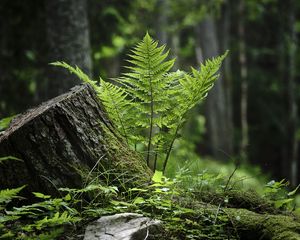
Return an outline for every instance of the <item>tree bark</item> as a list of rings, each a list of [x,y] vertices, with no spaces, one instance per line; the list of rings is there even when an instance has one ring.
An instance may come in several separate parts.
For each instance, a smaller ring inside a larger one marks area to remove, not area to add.
[[[150,171],[142,159],[125,145],[107,117],[93,89],[88,84],[75,87],[69,92],[51,100],[34,109],[29,111],[13,120],[10,127],[0,136],[0,156],[15,156],[23,161],[8,161],[0,165],[0,188],[12,188],[27,184],[27,194],[33,191],[37,191],[54,195],[59,187],[82,187],[84,178],[80,172],[88,173],[93,169],[105,171],[109,170],[112,177],[121,172],[123,177],[128,174],[132,182],[146,180],[150,175]]]
[[[86,74],[90,75],[92,64],[90,54],[90,48],[89,27],[87,11],[87,0],[53,0],[49,1],[45,1],[46,15],[46,27],[48,50],[48,56],[47,58],[48,62],[59,61],[64,61],[70,64],[79,66]],[[79,82],[66,72],[61,69],[50,67],[47,70],[48,79],[46,85],[43,89],[46,89],[46,99],[54,97],[65,92]]]
[[[295,79],[296,65],[297,39],[295,27],[295,2],[292,0],[287,0],[289,1],[279,3],[279,8],[284,10],[284,13],[281,19],[279,27],[278,50],[278,57],[279,61],[278,68],[284,91],[282,96],[285,101],[286,111],[285,123],[282,130],[284,142],[282,146],[282,151],[283,151],[281,163],[278,167],[279,167],[278,171],[281,177],[288,178],[291,182],[292,186],[296,186],[299,182],[299,166],[298,159],[299,143],[297,138],[298,118],[297,111],[298,113],[297,94],[296,95],[297,85]]]
[[[230,129],[226,120],[227,118],[227,109],[225,97],[224,81],[221,75],[215,84],[213,89],[209,94],[205,103],[205,109],[207,121],[207,132],[209,140],[209,152],[217,159],[226,159],[230,150],[230,146],[228,139]],[[196,35],[197,39],[196,44],[197,44],[196,49],[197,61],[202,63],[203,59],[219,56],[219,44],[217,39],[215,23],[214,19],[208,15],[196,28]]]
[[[289,71],[288,78],[288,101],[289,105],[288,112],[289,120],[288,120],[290,139],[291,137],[291,144],[290,148],[291,150],[290,157],[291,161],[290,170],[290,181],[293,186],[297,186],[299,180],[298,171],[299,173],[298,152],[298,140],[297,136],[298,122],[298,118],[297,114],[298,110],[298,106],[296,97],[296,93],[297,89],[295,80],[296,68],[296,63],[295,65],[296,60],[297,44],[295,24],[296,23],[295,16],[295,1],[290,0],[289,13],[289,29],[288,52],[289,66],[288,73]]]
[[[245,8],[245,4],[243,0],[239,0],[238,11],[239,17],[238,26],[239,48],[239,63],[240,67],[241,89],[241,104],[240,108],[241,114],[240,113],[241,125],[241,136],[240,155],[243,160],[247,160],[248,155],[247,152],[247,148],[249,143],[248,128],[248,119],[247,115],[248,103],[248,85],[247,78],[248,74],[247,63],[246,51],[245,34],[245,26],[244,22]]]
[[[155,21],[156,21],[155,27],[156,29],[157,34],[157,38],[160,44],[167,44],[169,39],[168,38],[167,30],[168,26],[168,12],[169,10],[168,1],[164,0],[158,0],[156,4],[157,14]]]
[[[228,155],[232,155],[234,150],[233,149],[233,133],[234,129],[233,122],[233,113],[232,90],[232,79],[231,58],[230,54],[229,54],[223,64],[222,71],[221,69],[224,81],[224,84],[226,104],[226,120],[228,129],[227,133],[228,151]],[[218,23],[219,27],[219,31],[218,39],[220,39],[220,48],[221,52],[226,52],[224,51],[230,50],[230,45],[231,33],[230,35],[231,20],[230,18],[232,6],[232,0],[224,0],[222,6],[221,12],[221,16]]]

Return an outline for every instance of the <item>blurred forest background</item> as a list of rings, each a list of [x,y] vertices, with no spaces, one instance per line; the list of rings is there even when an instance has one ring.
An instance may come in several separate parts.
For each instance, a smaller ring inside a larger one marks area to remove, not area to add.
[[[89,75],[97,79],[99,75],[105,79],[118,76],[126,64],[124,60],[130,48],[148,32],[162,44],[167,44],[173,56],[177,57],[176,68],[187,70],[190,66],[197,67],[203,60],[231,50],[223,66],[221,76],[205,103],[191,113],[191,118],[182,134],[181,149],[175,151],[177,161],[186,161],[191,155],[209,156],[214,159],[225,162],[248,163],[260,166],[264,171],[279,179],[286,178],[294,185],[300,182],[300,160],[299,149],[300,131],[298,122],[299,114],[298,104],[299,100],[300,55],[297,42],[300,31],[299,1],[293,0],[122,0],[34,0],[20,1],[2,0],[0,4],[0,119],[23,111],[65,91],[81,82],[65,71],[47,64],[54,61],[64,61],[72,65],[77,65]]]

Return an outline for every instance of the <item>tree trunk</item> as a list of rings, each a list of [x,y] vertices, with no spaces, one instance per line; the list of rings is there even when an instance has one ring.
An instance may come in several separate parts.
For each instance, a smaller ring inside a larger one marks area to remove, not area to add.
[[[45,1],[46,13],[46,26],[48,50],[48,62],[59,61],[64,61],[70,64],[79,66],[83,71],[89,75],[91,74],[91,68],[92,64],[90,54],[90,49],[89,28],[87,12],[87,0],[53,0],[49,1]],[[49,67],[47,72],[48,78],[45,88],[47,92],[45,93],[46,99],[51,98],[63,93],[78,83],[78,80],[74,79],[71,75],[61,69]]]
[[[283,99],[285,99],[286,109],[286,114],[285,123],[282,130],[284,142],[282,149],[283,149],[282,159],[278,171],[281,177],[288,178],[293,186],[296,186],[299,182],[299,176],[298,150],[297,127],[298,118],[297,114],[298,108],[296,93],[297,89],[295,78],[295,74],[296,68],[295,61],[297,46],[297,40],[295,28],[295,3],[293,0],[289,0],[285,2],[279,3],[279,8],[285,10],[280,22],[279,29],[278,49],[279,57],[278,55],[279,62],[278,66],[280,78],[281,78],[282,84],[284,90]]]
[[[156,28],[157,38],[160,44],[167,44],[168,40],[167,27],[168,29],[168,12],[169,10],[168,1],[164,0],[158,0],[156,4],[156,8],[157,14],[155,21],[156,21],[155,28]]]
[[[207,132],[209,140],[209,152],[217,159],[226,159],[230,150],[228,138],[229,135],[228,130],[229,130],[227,120],[226,122],[227,109],[225,97],[224,83],[221,75],[211,92],[209,94],[205,103],[205,107],[207,123]],[[207,16],[196,28],[196,35],[197,39],[196,44],[197,44],[196,49],[197,59],[199,63],[203,61],[202,57],[205,59],[215,57],[219,54],[219,44],[217,40],[216,29],[214,20],[211,16]]]
[[[298,141],[297,137],[298,119],[297,112],[298,106],[296,98],[296,89],[297,89],[295,80],[296,64],[295,66],[297,43],[296,39],[295,18],[295,2],[292,0],[290,1],[289,18],[289,30],[288,53],[289,65],[288,73],[289,71],[288,78],[288,99],[289,109],[288,107],[289,115],[288,113],[289,119],[289,130],[291,141],[291,147],[290,145],[291,152],[290,156],[291,161],[290,170],[290,180],[293,186],[297,186],[299,181],[298,170],[299,166],[298,161]]]
[[[232,90],[232,81],[231,58],[230,53],[224,62],[223,66],[221,71],[222,71],[224,82],[226,105],[227,110],[226,113],[226,120],[228,129],[227,133],[228,151],[228,155],[232,156],[233,152],[233,132],[234,128],[233,123],[233,113]],[[221,11],[221,17],[218,24],[219,26],[219,32],[218,37],[220,40],[220,46],[221,52],[225,52],[226,50],[230,50],[230,37],[231,39],[230,29],[231,23],[230,18],[232,5],[231,0],[224,0]]]
[[[34,109],[29,111],[13,120],[10,127],[0,136],[0,156],[15,156],[23,161],[8,161],[0,165],[0,188],[11,188],[27,184],[27,194],[33,191],[54,194],[59,187],[82,187],[84,179],[80,172],[88,173],[92,169],[110,171],[110,177],[122,172],[122,176],[128,175],[132,182],[145,180],[150,176],[150,172],[145,163],[136,153],[129,150],[108,119],[92,88],[88,84],[75,87],[69,92],[51,100]]]
[[[247,110],[248,108],[248,89],[247,74],[248,76],[247,69],[246,47],[245,40],[245,26],[244,21],[245,9],[245,5],[244,0],[239,0],[238,11],[239,17],[238,26],[239,48],[239,62],[240,68],[241,90],[241,104],[240,109],[241,113],[240,118],[241,116],[241,138],[240,153],[241,157],[243,160],[247,160],[247,148],[249,143],[248,128]]]

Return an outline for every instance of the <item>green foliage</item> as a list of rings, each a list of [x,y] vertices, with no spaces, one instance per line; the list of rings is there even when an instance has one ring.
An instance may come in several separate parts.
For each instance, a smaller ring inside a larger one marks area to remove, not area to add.
[[[2,208],[4,207],[15,198],[18,198],[18,196],[17,196],[19,193],[25,186],[24,186],[17,188],[13,189],[9,189],[3,190],[0,191],[0,210],[4,209]]]
[[[125,192],[120,192],[116,186],[102,184],[98,184],[94,181],[90,182],[84,189],[77,189],[63,188],[59,191],[66,193],[60,198],[54,198],[49,195],[35,192],[34,195],[39,201],[30,205],[24,205],[20,207],[7,207],[5,203],[0,203],[3,207],[0,213],[0,238],[9,239],[54,239],[64,234],[64,236],[72,233],[66,233],[65,225],[79,224],[83,220],[101,216],[104,214],[111,214],[130,211],[144,214],[144,215],[163,220],[165,230],[162,234],[170,239],[177,236],[187,239],[197,236],[201,239],[206,239],[207,235],[213,238],[219,236],[225,237],[227,234],[224,227],[228,220],[226,216],[221,212],[215,213],[199,211],[195,206],[193,202],[197,202],[195,192],[199,191],[199,181],[188,188],[184,187],[184,182],[189,174],[187,171],[180,171],[173,180],[166,178],[161,171],[156,171],[152,178],[152,183],[141,188],[137,187],[127,189]],[[13,198],[17,198],[17,194],[21,188],[4,194],[7,203]],[[203,182],[215,178],[215,175],[211,175],[207,174],[202,178]]]
[[[8,156],[4,157],[0,157],[0,164],[1,164],[6,161],[10,160],[19,161],[23,161],[21,159],[11,156]]]
[[[111,181],[122,185],[121,178],[113,180],[101,183],[90,174],[92,180],[82,189],[61,188],[62,198],[55,198],[35,191],[33,195],[39,200],[35,203],[19,207],[13,206],[11,200],[19,201],[18,194],[22,188],[1,191],[0,214],[0,239],[22,239],[26,240],[33,239],[54,239],[60,236],[72,236],[73,226],[82,225],[85,221],[108,214],[113,214],[123,212],[135,212],[163,221],[164,231],[160,232],[161,238],[172,239],[239,239],[238,234],[232,225],[232,220],[228,214],[227,209],[232,209],[232,203],[238,200],[233,198],[232,193],[240,190],[233,180],[234,171],[230,176],[216,173],[202,172],[197,175],[193,174],[187,169],[180,169],[173,179],[166,178],[161,171],[155,171],[151,182],[147,186],[127,188],[121,192],[117,186],[111,185]],[[274,205],[282,209],[291,203],[285,202],[280,206],[278,200],[286,201],[277,197],[278,191],[287,185],[283,182],[271,182],[267,184],[265,197],[270,198],[274,195]],[[285,194],[290,198],[295,195],[298,188]],[[208,197],[210,203],[200,201]],[[105,177],[110,178],[111,173],[107,172]],[[245,218],[246,216],[237,215],[237,218]],[[253,206],[254,210],[259,206]],[[238,196],[243,197],[243,193]]]
[[[9,117],[5,117],[7,118],[0,119],[0,132],[5,130],[5,129],[9,127],[10,122],[12,121],[15,116],[11,116]]]
[[[288,185],[289,187],[289,182],[284,179],[280,181],[275,181],[273,180],[267,183],[264,190],[264,196],[272,201],[275,207],[279,209],[280,208],[281,209],[294,210],[295,206],[295,196],[300,186],[299,184],[294,190],[290,191],[287,190]]]
[[[106,208],[111,199],[117,195],[118,191],[117,187],[91,184],[82,189],[75,189],[63,188],[59,190],[62,192],[68,192],[60,198],[54,198],[46,194],[35,192],[33,194],[39,201],[29,205],[24,205],[20,207],[15,207],[6,205],[14,199],[18,200],[23,198],[18,195],[24,187],[13,189],[9,189],[0,191],[0,239],[22,239],[26,240],[37,239],[42,240],[55,239],[63,234],[67,230],[63,228],[67,225],[71,226],[82,221],[82,219],[86,219],[91,217],[100,216],[105,212],[105,213],[116,211],[111,208]],[[102,211],[98,211],[101,207]]]
[[[119,200],[114,200],[111,202],[115,210],[119,212],[137,212],[155,219],[159,219],[163,221],[165,230],[161,236],[170,239],[227,239],[230,235],[231,239],[236,239],[234,233],[233,235],[229,234],[225,226],[228,222],[228,217],[220,209],[216,212],[208,210],[206,211],[196,206],[199,202],[198,194],[200,182],[198,181],[191,185],[188,189],[183,182],[185,181],[189,174],[187,171],[182,171],[178,173],[174,179],[167,179],[160,170],[155,172],[152,178],[152,184],[143,188],[132,188],[128,190],[129,194],[127,198]],[[203,182],[208,180],[210,181],[216,176],[212,174],[204,177]],[[196,181],[196,177],[195,179],[189,181]],[[224,199],[221,200],[223,203]]]
[[[77,67],[73,67],[63,62],[51,63],[54,65],[66,68],[72,73],[76,74],[79,78],[93,86],[106,109],[111,119],[129,145],[144,152],[148,166],[152,165],[154,170],[157,168],[157,161],[162,162],[162,170],[165,171],[175,140],[178,138],[180,130],[186,120],[189,110],[204,99],[218,77],[218,71],[227,53],[219,57],[211,59],[200,65],[200,71],[192,68],[190,73],[186,73],[182,71],[170,72],[174,64],[175,59],[168,60],[169,51],[167,50],[165,45],[158,46],[158,42],[153,40],[148,33],[147,33],[141,42],[134,47],[129,55],[130,59],[128,61],[131,65],[126,67],[129,71],[124,73],[120,78],[114,79],[113,83],[100,79],[100,86],[97,86],[96,82],[92,80]]]

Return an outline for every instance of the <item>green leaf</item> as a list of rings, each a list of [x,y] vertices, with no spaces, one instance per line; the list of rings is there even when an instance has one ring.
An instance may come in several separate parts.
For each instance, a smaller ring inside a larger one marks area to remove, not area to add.
[[[115,206],[126,206],[127,207],[132,206],[132,204],[122,201],[118,201],[112,200],[109,202]]]
[[[49,217],[47,216],[41,220],[36,221],[35,224],[36,229],[40,230],[44,227],[48,226],[50,227],[62,225],[64,224],[77,222],[81,220],[81,218],[70,215],[67,211],[65,211],[62,213],[56,212],[53,217]]]
[[[156,170],[153,176],[152,177],[152,181],[156,183],[162,183],[163,172],[161,171]]]
[[[275,207],[278,208],[279,208],[293,201],[295,199],[289,198],[288,199],[278,200],[274,202]]]
[[[71,199],[71,195],[69,194],[67,194],[64,198],[65,201],[70,201]]]
[[[18,188],[2,190],[0,192],[0,205],[4,203],[5,204],[9,203],[12,199],[16,198],[20,198],[21,197],[17,196],[20,191],[24,188],[25,188],[25,184],[24,186]]]
[[[15,234],[13,232],[9,231],[8,232],[1,235],[0,234],[0,239],[9,239],[15,236]]]
[[[75,74],[78,78],[82,80],[83,82],[88,83],[94,88],[97,89],[98,87],[96,83],[97,82],[92,80],[77,66],[73,67],[70,65],[62,61],[61,62],[57,61],[57,62],[50,63],[50,65],[61,67],[66,69],[70,71],[70,73],[71,73]]]
[[[5,216],[0,216],[0,223],[3,223],[13,221],[18,219],[22,216],[17,216],[3,215]]]
[[[294,190],[288,193],[288,196],[292,196],[295,195],[300,186],[300,183]]]
[[[11,122],[16,115],[8,117],[1,119],[0,120],[0,131],[2,131],[8,128]]]
[[[129,191],[132,192],[147,192],[147,189],[135,188],[130,188]]]
[[[141,197],[137,197],[136,199],[135,197],[133,204],[140,204],[145,203],[145,199]]]
[[[43,199],[48,199],[52,197],[49,195],[45,195],[41,193],[37,192],[31,192],[33,193],[35,197]]]
[[[0,157],[0,164],[4,162],[5,161],[11,160],[18,161],[24,161],[20,159],[12,156],[7,156],[5,157]]]

